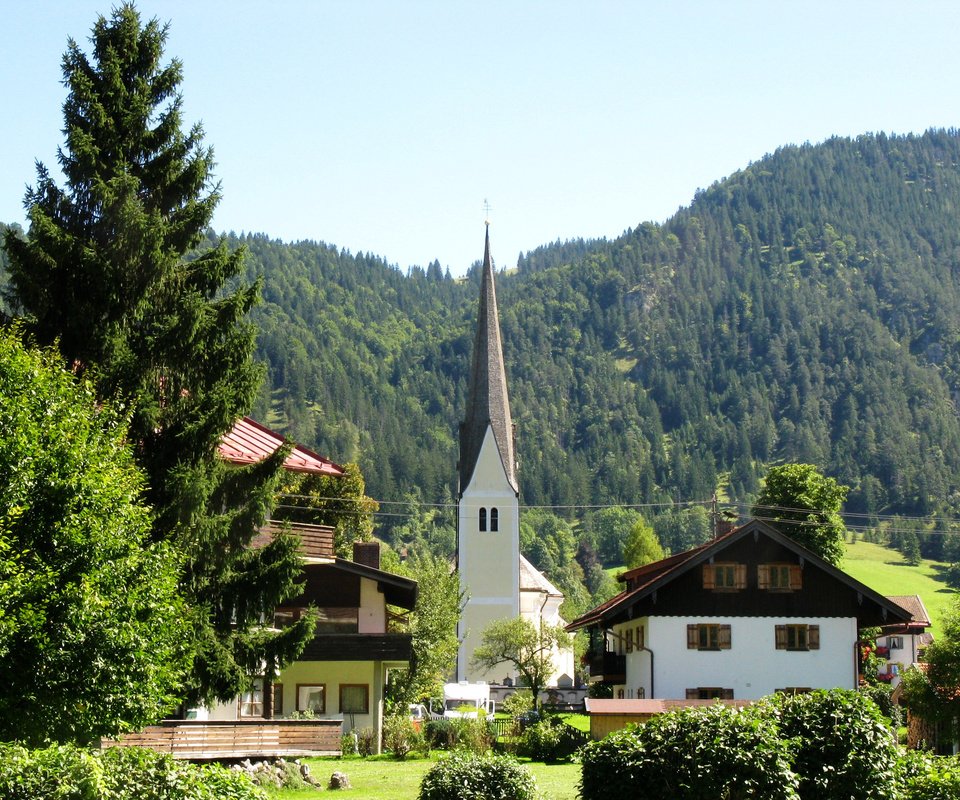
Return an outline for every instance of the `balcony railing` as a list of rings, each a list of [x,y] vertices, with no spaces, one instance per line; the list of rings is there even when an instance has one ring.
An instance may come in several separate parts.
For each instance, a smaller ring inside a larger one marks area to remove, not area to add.
[[[367,634],[319,633],[309,642],[299,660],[346,661],[409,661],[412,651],[410,634],[387,633],[383,634]]]
[[[591,680],[599,680],[604,683],[624,683],[626,678],[625,656],[610,651],[588,653],[590,676]]]

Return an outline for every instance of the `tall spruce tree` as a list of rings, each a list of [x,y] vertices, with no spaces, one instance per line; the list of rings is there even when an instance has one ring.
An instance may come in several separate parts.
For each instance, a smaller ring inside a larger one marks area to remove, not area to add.
[[[186,599],[202,610],[203,623],[190,634],[197,650],[187,702],[233,697],[264,664],[280,665],[296,656],[312,632],[309,618],[279,634],[263,631],[259,622],[293,591],[301,568],[296,541],[286,535],[275,538],[266,548],[250,549],[251,538],[270,511],[285,453],[249,469],[227,468],[215,454],[219,440],[252,405],[261,374],[252,359],[255,333],[246,315],[259,298],[260,285],[240,283],[244,252],[204,237],[220,194],[212,179],[213,157],[199,125],[183,131],[180,61],[161,64],[168,28],[154,19],[143,25],[133,4],[124,4],[93,25],[90,58],[71,38],[63,59],[65,147],[58,150],[64,188],[38,163],[38,184],[25,195],[30,224],[26,238],[8,230],[5,241],[10,261],[9,300],[40,343],[56,343],[69,367],[93,380],[98,396],[126,402],[132,416],[130,434],[149,482],[147,498],[155,511],[153,538],[173,542],[186,556],[182,587]]]

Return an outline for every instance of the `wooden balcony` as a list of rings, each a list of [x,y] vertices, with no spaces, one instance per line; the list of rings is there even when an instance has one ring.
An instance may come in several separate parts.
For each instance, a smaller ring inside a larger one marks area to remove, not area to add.
[[[149,726],[139,733],[126,735],[117,740],[102,740],[102,747],[121,747],[140,746],[171,755],[176,759],[201,761],[225,759],[341,755],[341,720],[246,720],[230,722],[187,720],[167,720],[156,726]]]
[[[592,652],[588,654],[589,664],[589,672],[591,681],[607,684],[621,684],[626,682],[625,656],[609,651],[602,652]]]
[[[299,657],[298,661],[379,661],[406,662],[410,660],[412,652],[411,638],[410,634],[389,633],[385,634],[361,634],[321,633],[314,637]]]

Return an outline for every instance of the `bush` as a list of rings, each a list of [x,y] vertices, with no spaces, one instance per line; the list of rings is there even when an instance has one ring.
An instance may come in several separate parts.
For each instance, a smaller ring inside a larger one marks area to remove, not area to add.
[[[16,745],[0,745],[0,797],[10,800],[265,800],[267,796],[245,776],[217,765],[196,766],[143,748],[114,748],[101,751],[90,751],[71,746],[55,746],[32,751]]]
[[[797,740],[793,768],[800,780],[800,797],[812,800],[855,799],[885,800],[896,796],[896,775],[897,747],[888,723],[874,702],[864,695],[852,690],[831,690],[791,696],[777,695],[752,708],[751,716],[777,721],[781,738]]]
[[[367,727],[355,729],[357,740],[357,751],[361,757],[367,757],[374,754],[376,750],[377,736],[376,732],[373,728]]]
[[[905,800],[956,800],[960,795],[960,760],[954,757],[940,757],[917,751],[906,751],[902,754],[898,767],[901,791],[900,796]]]
[[[463,752],[455,752],[443,758],[428,771],[421,782],[419,800],[537,800],[537,788],[533,776],[514,759],[508,756],[488,755],[479,755]]]
[[[718,798],[763,798],[767,800],[794,800],[797,796],[797,779],[790,768],[790,745],[778,738],[776,729],[766,720],[719,705],[662,714],[642,726],[632,726],[601,741],[589,744],[582,751],[581,797],[585,800],[621,800],[624,796],[637,800],[714,800]]]
[[[583,746],[589,741],[589,736],[558,719],[549,717],[525,729],[520,744],[520,753],[534,760],[550,763],[569,759]]]
[[[384,723],[384,735],[386,748],[391,751],[397,760],[404,760],[411,750],[423,749],[424,745],[423,735],[414,726],[409,717],[403,714],[394,714],[386,719]]]
[[[524,713],[532,710],[534,706],[532,694],[529,689],[520,689],[507,696],[499,705],[499,710],[512,717],[516,717]]]
[[[495,733],[492,723],[482,719],[452,719],[443,718],[427,720],[423,728],[427,747],[447,750],[466,749],[479,754],[491,749],[495,740]]]

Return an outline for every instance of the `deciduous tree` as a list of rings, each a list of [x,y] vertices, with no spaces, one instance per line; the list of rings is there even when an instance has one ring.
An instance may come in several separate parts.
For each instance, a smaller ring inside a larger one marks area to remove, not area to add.
[[[754,516],[767,522],[789,537],[834,565],[839,564],[843,557],[846,530],[839,512],[846,497],[848,487],[839,485],[834,479],[825,476],[811,464],[787,464],[770,468],[763,489],[752,511]]]
[[[521,617],[492,621],[481,633],[481,645],[475,649],[471,662],[474,667],[489,670],[503,664],[510,665],[520,676],[524,684],[529,687],[538,708],[540,703],[539,695],[553,671],[552,653],[557,649],[571,646],[571,637],[561,627],[543,624],[538,628],[530,621]]]
[[[187,611],[177,589],[179,556],[166,542],[150,542],[150,512],[141,499],[145,478],[134,462],[123,414],[97,401],[90,387],[65,371],[56,352],[23,348],[14,332],[0,332],[0,676],[0,740],[86,742],[154,722],[175,705],[190,662],[184,623]]]
[[[641,518],[632,527],[623,547],[623,561],[628,570],[664,558],[664,551],[653,528]]]

